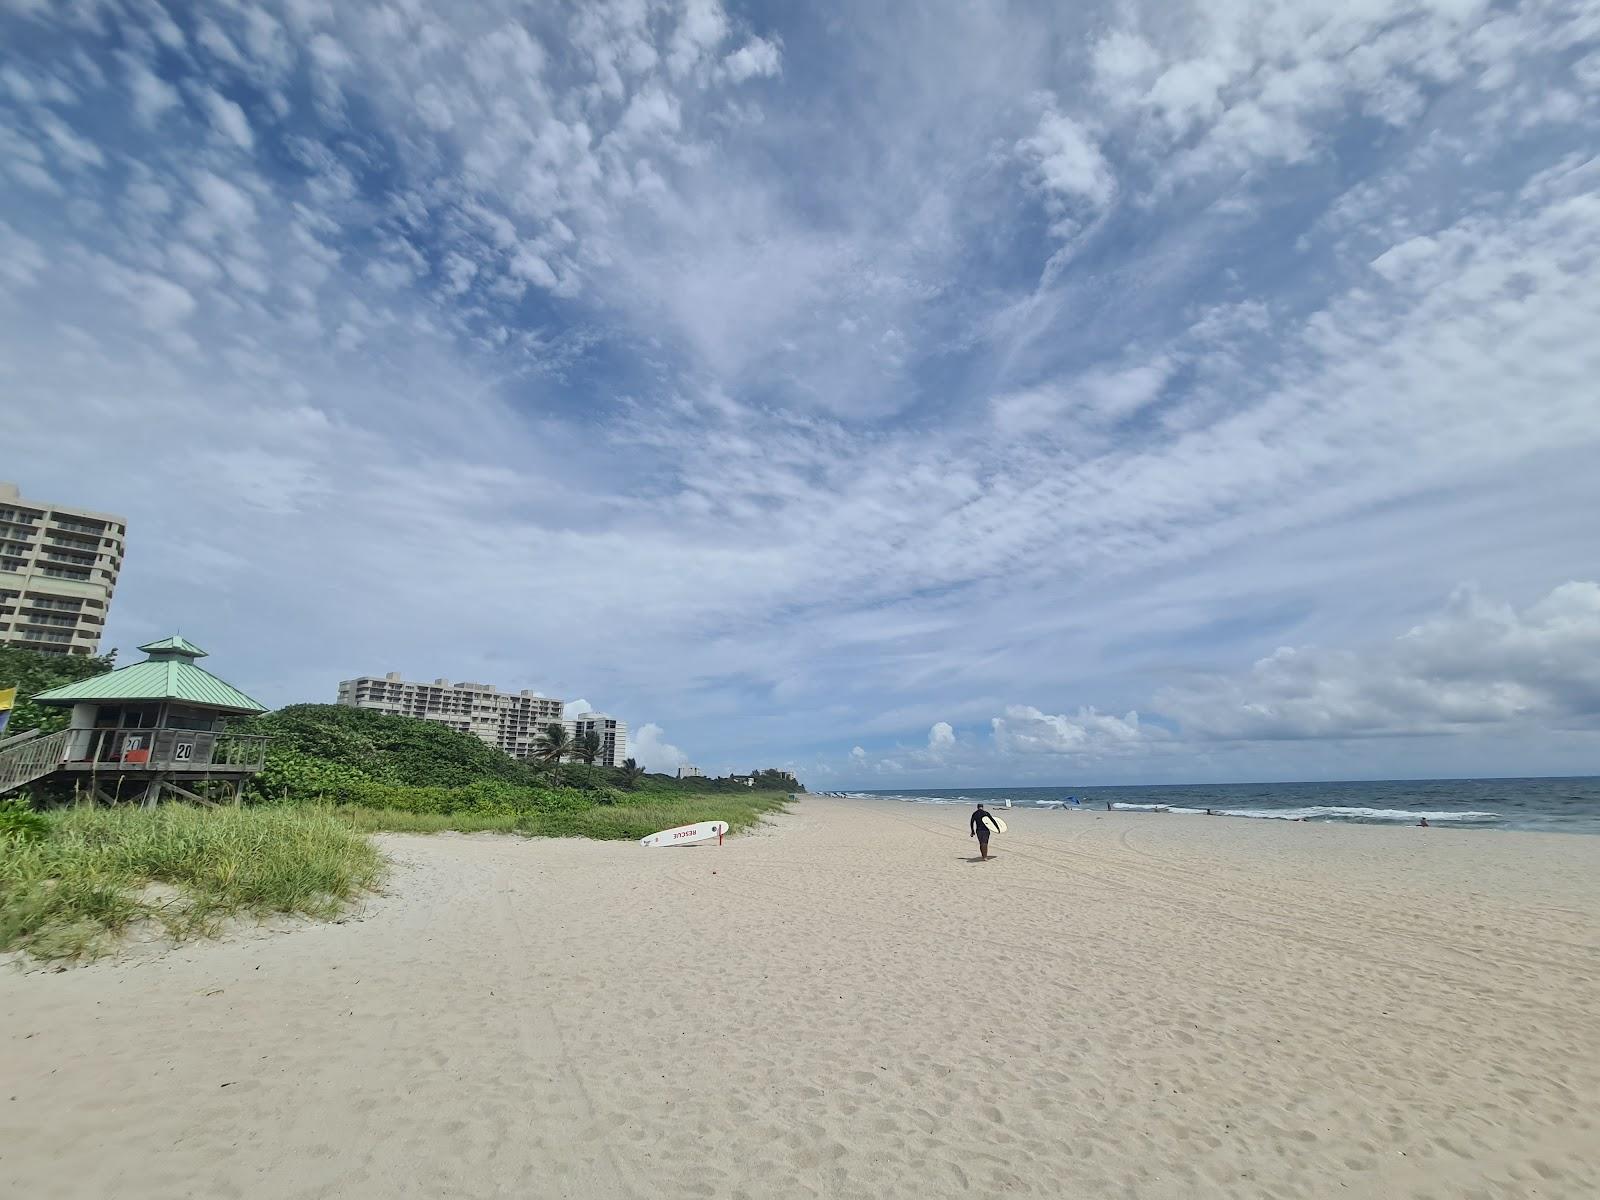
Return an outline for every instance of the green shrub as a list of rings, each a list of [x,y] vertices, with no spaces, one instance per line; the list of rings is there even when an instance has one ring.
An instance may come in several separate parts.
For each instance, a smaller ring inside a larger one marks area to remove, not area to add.
[[[271,735],[269,759],[281,763],[286,771],[297,758],[337,764],[372,780],[415,786],[454,786],[485,778],[532,784],[540,778],[535,768],[510,758],[470,734],[459,732],[436,722],[338,705],[297,704],[233,724],[236,731]]]
[[[649,774],[629,785],[622,770],[578,764],[561,765],[559,786],[537,765],[515,761],[475,738],[430,721],[334,705],[294,705],[239,724],[234,728],[271,735],[265,768],[251,785],[254,797],[281,805],[327,804],[391,816],[359,818],[360,828],[405,828],[517,829],[531,833],[612,838],[641,836],[667,825],[722,818],[739,828],[780,805],[793,779],[766,771],[759,781],[772,787],[751,789],[727,780],[679,779]]]
[[[33,809],[30,803],[22,797],[16,797],[6,801],[0,801],[0,848],[9,843],[42,840],[49,832],[49,823],[45,815]]]
[[[33,729],[50,732],[66,727],[71,708],[35,704],[31,698],[38,693],[105,673],[115,668],[115,653],[102,656],[86,656],[50,653],[14,645],[0,645],[0,689],[17,687],[17,700],[5,732],[12,735]]]

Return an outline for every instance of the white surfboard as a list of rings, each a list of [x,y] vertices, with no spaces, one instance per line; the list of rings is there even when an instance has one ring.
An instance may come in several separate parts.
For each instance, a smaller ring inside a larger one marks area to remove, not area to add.
[[[692,844],[721,839],[728,829],[727,822],[712,821],[665,830],[654,833],[640,840],[640,846],[651,847]]]
[[[995,832],[1002,833],[1007,833],[1007,825],[1003,819],[991,813],[989,815],[996,827]]]

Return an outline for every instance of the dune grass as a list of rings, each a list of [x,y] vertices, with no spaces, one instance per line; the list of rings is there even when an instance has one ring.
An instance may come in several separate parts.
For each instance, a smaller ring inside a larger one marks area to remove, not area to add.
[[[732,834],[755,826],[769,813],[782,810],[789,801],[786,793],[756,792],[665,798],[655,795],[572,811],[418,813],[384,808],[346,807],[337,811],[358,830],[427,833],[450,831],[471,832],[490,831],[547,837],[577,837],[601,840],[635,840],[662,829],[711,820],[727,821]]]
[[[154,810],[80,808],[45,814],[49,826],[42,837],[6,837],[0,844],[0,950],[24,949],[39,959],[91,958],[110,949],[117,937],[139,922],[154,921],[175,938],[213,934],[223,918],[239,915],[299,914],[326,919],[381,877],[383,858],[348,822],[324,806],[200,809],[170,804]]]
[[[700,795],[625,794],[620,802],[583,807],[440,813],[353,806],[279,804],[210,810],[170,804],[154,810],[78,808],[40,814],[19,812],[0,826],[0,951],[22,949],[39,959],[83,959],[106,953],[132,926],[151,921],[175,938],[214,935],[224,917],[298,914],[327,919],[382,877],[383,857],[362,835],[367,832],[495,831],[529,836],[632,840],[664,828],[712,820],[725,820],[736,834],[787,806],[787,794],[759,791]]]

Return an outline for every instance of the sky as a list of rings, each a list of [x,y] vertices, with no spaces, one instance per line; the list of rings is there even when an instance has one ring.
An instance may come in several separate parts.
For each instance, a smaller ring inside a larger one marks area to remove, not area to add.
[[[389,671],[534,689],[622,716],[647,766],[790,767],[813,789],[1600,773],[1600,3],[1359,0],[817,5],[651,0],[593,2],[0,0],[0,473],[31,497],[126,514],[129,547],[106,638],[133,662],[137,643],[178,630],[211,652],[207,665],[267,704],[333,700],[339,679]]]

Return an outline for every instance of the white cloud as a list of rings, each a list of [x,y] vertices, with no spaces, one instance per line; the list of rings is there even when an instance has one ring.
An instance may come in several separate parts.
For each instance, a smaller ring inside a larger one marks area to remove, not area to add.
[[[1033,163],[1041,183],[1051,193],[1068,202],[1084,202],[1095,210],[1109,205],[1116,189],[1115,177],[1093,136],[1082,124],[1070,117],[1054,112],[1046,112],[1041,118],[1036,132],[1019,143],[1019,148]]]
[[[774,76],[781,72],[781,50],[776,42],[756,36],[738,50],[727,56],[723,64],[730,78],[738,84],[753,77]]]
[[[679,748],[666,741],[664,732],[660,726],[652,722],[641,726],[630,738],[631,755],[649,771],[671,773],[678,767],[688,763],[689,759]]]
[[[1092,760],[1108,756],[1125,755],[1143,748],[1154,736],[1140,727],[1138,713],[1131,711],[1121,717],[1099,712],[1091,707],[1079,709],[1076,714],[1048,714],[1033,706],[1009,705],[1003,715],[991,719],[994,741],[1001,754],[1072,756]]]
[[[1157,698],[1158,710],[1178,720],[1186,737],[1222,739],[1284,739],[1374,737],[1444,733],[1530,722],[1600,724],[1600,583],[1570,581],[1521,611],[1466,587],[1456,592],[1445,612],[1417,626],[1389,644],[1364,651],[1282,647],[1240,676],[1212,676],[1169,689]]]
[[[9,227],[4,221],[0,221],[0,274],[14,286],[23,287],[33,284],[47,265],[44,256],[36,244]]]
[[[678,130],[681,125],[680,107],[677,98],[660,87],[651,87],[636,93],[619,123],[619,130],[635,139],[645,139],[657,134],[664,134]]]
[[[254,146],[254,138],[249,122],[240,106],[211,89],[203,92],[203,99],[215,127],[225,136],[241,149],[249,152]]]
[[[0,170],[65,200],[7,210],[30,291],[0,321],[0,378],[24,417],[6,435],[37,490],[135,510],[143,546],[119,592],[115,634],[186,609],[238,631],[226,661],[272,700],[326,694],[318,672],[369,670],[402,643],[422,657],[533,663],[556,695],[590,691],[732,740],[728,758],[782,760],[794,738],[838,762],[858,738],[888,746],[905,769],[928,769],[932,722],[952,727],[941,770],[976,769],[990,739],[956,737],[1026,696],[1040,716],[1000,717],[1023,740],[1117,742],[1076,708],[1082,696],[1150,712],[1143,700],[1178,672],[1252,661],[1275,643],[1357,646],[1466,575],[1547,588],[1586,561],[1595,477],[1600,165],[1553,105],[1535,137],[1517,123],[1538,89],[1587,102],[1568,9],[1454,14],[1380,4],[1115,8],[1087,42],[1048,6],[956,6],[931,23],[856,7],[841,17],[833,53],[799,71],[760,48],[809,45],[777,14],[760,35],[716,6],[581,5],[532,21],[517,7],[350,3],[275,10],[217,6],[205,13],[243,60],[193,21],[194,46],[151,5],[130,7],[116,46],[127,70],[101,90],[63,49],[93,35],[63,15],[20,75],[35,99],[0,128]],[[125,467],[176,453],[148,429],[193,427],[192,453],[262,446],[249,478],[295,488],[292,514],[236,495],[205,511],[251,550],[220,580],[187,578],[178,535],[200,504],[181,488],[151,494]],[[253,168],[212,127],[208,92],[251,98],[251,117],[295,96],[294,119],[256,124]],[[317,595],[359,592],[401,560],[431,568],[357,627]],[[578,598],[607,639],[548,639],[525,613],[563,610]],[[304,631],[305,663],[283,661],[248,631],[291,618]],[[1038,197],[1077,237],[1069,264],[1037,229]],[[782,87],[732,87],[747,65],[785,69]],[[63,422],[99,435],[62,443]]]
[[[141,61],[129,55],[124,61],[134,112],[140,123],[152,128],[166,112],[179,104],[180,100],[176,89],[161,79]]]
[[[107,286],[125,297],[141,322],[152,329],[166,329],[180,325],[193,314],[197,306],[194,296],[185,288],[162,276],[149,273],[108,268],[105,278]]]
[[[565,716],[577,716],[594,711],[591,704],[585,699],[581,698],[564,703],[563,711]]]
[[[857,762],[861,762],[867,757],[867,753],[864,748],[858,745],[853,747],[850,752],[851,759]]]
[[[956,743],[953,727],[947,722],[939,721],[932,725],[928,734],[928,751],[935,754],[941,753],[954,747]]]
[[[63,166],[69,168],[89,166],[100,167],[105,164],[105,154],[95,142],[78,134],[66,123],[48,109],[37,109],[34,113],[34,120],[57,151],[56,160]]]
[[[213,21],[202,19],[197,26],[196,41],[214,56],[235,67],[244,67],[245,61],[227,34]]]
[[[251,226],[257,221],[257,208],[250,196],[236,185],[208,170],[200,170],[193,177],[193,186],[207,216],[218,226],[240,231]]]
[[[721,43],[728,34],[729,22],[720,0],[680,0],[680,16],[667,59],[671,72],[675,75],[682,75],[691,69],[708,53]]]
[[[995,423],[1008,434],[1018,435],[1042,432],[1066,420],[1068,433],[1076,434],[1083,429],[1107,426],[1129,418],[1154,402],[1161,394],[1176,367],[1173,359],[1163,356],[1149,362],[1122,368],[1097,368],[1071,380],[1047,384],[999,396],[990,403]]]

